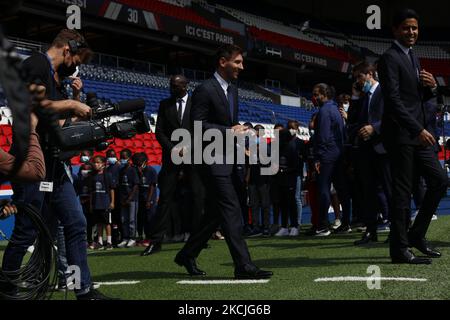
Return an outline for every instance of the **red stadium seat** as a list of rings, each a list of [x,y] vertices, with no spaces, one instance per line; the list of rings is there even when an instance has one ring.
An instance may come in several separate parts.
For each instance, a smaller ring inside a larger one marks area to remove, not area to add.
[[[12,134],[12,127],[8,125],[5,125],[1,126],[1,129],[3,133],[3,135],[7,136],[11,136]]]

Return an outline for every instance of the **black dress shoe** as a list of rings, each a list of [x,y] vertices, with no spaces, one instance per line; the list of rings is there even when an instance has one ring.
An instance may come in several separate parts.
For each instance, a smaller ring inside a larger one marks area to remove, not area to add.
[[[395,255],[391,255],[392,263],[397,264],[431,264],[432,260],[429,258],[416,257],[410,250],[406,249],[407,250],[402,250],[402,251]]]
[[[377,242],[378,240],[377,233],[375,232],[365,232],[363,235],[362,239],[355,241],[354,244],[355,246],[367,244],[371,242]]]
[[[196,262],[194,258],[189,258],[178,254],[176,255],[174,262],[180,266],[184,266],[188,273],[192,276],[205,276],[206,274],[207,273],[197,268]]]
[[[235,270],[235,279],[269,279],[273,274],[273,272],[269,271],[262,270],[258,268],[255,266],[245,266],[247,267],[237,268]]]
[[[146,256],[154,254],[160,252],[162,249],[162,247],[160,243],[152,243],[147,247],[146,247],[144,251],[141,254],[141,256]]]
[[[441,257],[441,252],[440,252],[437,250],[430,247],[425,239],[423,239],[416,241],[411,241],[410,239],[410,243],[411,247],[413,247],[417,249],[422,253],[432,258],[437,258]]]

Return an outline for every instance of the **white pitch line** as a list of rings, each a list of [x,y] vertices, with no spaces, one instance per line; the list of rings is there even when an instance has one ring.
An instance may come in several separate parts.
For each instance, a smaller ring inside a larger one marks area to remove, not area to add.
[[[389,281],[420,282],[424,282],[428,280],[424,278],[415,278],[393,277],[360,277],[350,276],[346,276],[344,277],[338,277],[322,278],[318,278],[313,281],[316,282],[353,282],[380,281]]]
[[[268,283],[270,279],[263,279],[259,280],[186,280],[178,281],[177,284],[195,284],[193,285],[200,284],[204,285],[213,284],[256,284],[260,283],[261,284]]]
[[[101,285],[99,286],[118,285],[126,285],[137,284],[141,282],[139,281],[114,281],[110,282],[96,282],[94,283]]]

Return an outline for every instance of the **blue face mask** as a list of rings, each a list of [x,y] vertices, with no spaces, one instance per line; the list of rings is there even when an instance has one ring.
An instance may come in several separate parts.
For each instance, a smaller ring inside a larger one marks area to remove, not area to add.
[[[366,81],[363,87],[363,91],[364,93],[368,93],[370,90],[372,86],[370,82],[371,81]]]
[[[81,162],[86,163],[87,161],[88,163],[90,159],[89,156],[81,156]]]
[[[109,164],[113,165],[117,163],[117,159],[118,158],[112,157],[108,158],[107,160]]]
[[[124,165],[128,164],[128,159],[121,159],[120,162],[123,166]]]

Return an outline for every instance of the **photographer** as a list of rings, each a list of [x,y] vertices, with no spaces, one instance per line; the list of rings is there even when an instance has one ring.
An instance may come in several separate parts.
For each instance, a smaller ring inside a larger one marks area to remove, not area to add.
[[[69,161],[64,162],[59,159],[59,150],[54,139],[55,135],[55,126],[49,125],[49,119],[45,115],[48,108],[57,113],[60,124],[87,117],[91,112],[90,107],[76,100],[68,100],[63,92],[62,81],[75,72],[77,66],[88,61],[92,53],[83,38],[77,31],[64,29],[56,37],[48,50],[45,54],[37,53],[24,61],[23,68],[28,76],[29,82],[42,84],[46,88],[47,99],[41,103],[42,107],[39,114],[42,119],[37,129],[41,138],[41,143],[44,153],[47,172],[46,187],[42,184],[23,184],[14,186],[15,196],[20,197],[22,201],[35,204],[41,211],[51,226],[57,218],[64,228],[68,264],[78,266],[80,271],[79,287],[74,290],[78,300],[110,300],[93,288],[87,261],[86,222],[81,205],[74,188]],[[35,233],[32,226],[19,212],[12,237],[4,254],[3,270],[19,270],[27,247],[34,243]],[[78,96],[83,84],[79,79],[73,79],[72,86],[74,97]]]

